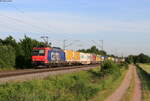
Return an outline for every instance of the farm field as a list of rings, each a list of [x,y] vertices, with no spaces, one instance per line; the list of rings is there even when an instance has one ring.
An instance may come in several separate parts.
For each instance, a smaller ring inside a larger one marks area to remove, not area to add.
[[[150,64],[139,64],[139,66],[138,71],[141,79],[142,85],[142,97],[143,101],[150,101]]]
[[[139,64],[140,67],[148,73],[150,74],[150,64]]]

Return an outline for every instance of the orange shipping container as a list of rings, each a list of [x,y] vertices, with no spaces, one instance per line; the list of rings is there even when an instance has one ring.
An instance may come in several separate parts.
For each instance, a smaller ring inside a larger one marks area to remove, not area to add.
[[[75,52],[74,50],[74,61],[80,61],[80,52]]]
[[[74,51],[70,50],[65,50],[66,57],[66,61],[74,61]]]

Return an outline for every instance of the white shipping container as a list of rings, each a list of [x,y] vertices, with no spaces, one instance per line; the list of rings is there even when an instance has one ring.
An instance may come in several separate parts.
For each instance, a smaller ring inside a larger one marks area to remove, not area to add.
[[[80,53],[80,62],[83,64],[90,64],[91,56],[91,54],[85,53]]]

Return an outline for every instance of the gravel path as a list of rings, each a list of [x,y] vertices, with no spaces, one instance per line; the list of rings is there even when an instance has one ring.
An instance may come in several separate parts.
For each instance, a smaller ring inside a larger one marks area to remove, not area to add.
[[[136,67],[133,65],[129,65],[129,70],[126,75],[123,81],[120,86],[112,95],[108,97],[105,101],[120,101],[126,92],[130,85],[131,79],[132,81],[132,77],[133,75],[131,74],[134,74],[135,79],[135,83],[134,88],[133,95],[131,99],[131,101],[142,101],[141,96],[142,98],[141,83],[139,77],[137,73]]]
[[[112,95],[108,97],[105,101],[120,101],[126,92],[130,84],[132,78],[132,74],[134,70],[133,65],[130,65],[129,68],[129,70],[125,76],[124,80],[123,81],[119,87]]]
[[[142,95],[141,96],[142,93],[141,88],[141,84],[140,79],[137,73],[136,67],[134,66],[133,65],[134,70],[135,84],[134,91],[133,92],[133,96],[131,100],[132,101],[141,101]]]

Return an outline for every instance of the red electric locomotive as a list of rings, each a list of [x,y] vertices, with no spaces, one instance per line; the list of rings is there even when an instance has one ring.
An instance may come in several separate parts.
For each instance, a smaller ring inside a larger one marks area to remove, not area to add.
[[[61,66],[66,64],[65,59],[65,52],[59,48],[53,47],[55,48],[45,47],[36,47],[38,48],[33,48],[32,63],[34,66],[49,66],[47,67]]]
[[[32,55],[32,62],[34,66],[35,64],[35,66],[48,64],[48,58],[47,60],[48,54],[47,55],[48,51],[49,50],[52,48],[48,48],[40,47],[38,48],[33,48]]]

